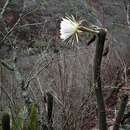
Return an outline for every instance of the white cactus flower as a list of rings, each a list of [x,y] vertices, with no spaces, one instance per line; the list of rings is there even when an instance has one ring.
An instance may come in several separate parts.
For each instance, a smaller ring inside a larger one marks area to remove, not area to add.
[[[99,33],[99,30],[97,29],[85,27],[81,25],[83,21],[84,20],[79,21],[75,21],[77,20],[72,16],[70,17],[68,17],[62,18],[62,20],[60,24],[60,38],[64,41],[68,40],[68,43],[70,40],[70,43],[71,41],[73,46],[75,39],[78,43],[79,40],[78,35],[79,37],[79,33],[83,32],[96,33],[96,34]]]
[[[62,18],[62,20],[60,26],[60,38],[64,41],[71,37],[71,36],[75,36],[77,41],[78,41],[78,32],[82,32],[78,29],[81,23],[82,22],[76,22],[75,18],[73,16],[69,18],[69,17]]]

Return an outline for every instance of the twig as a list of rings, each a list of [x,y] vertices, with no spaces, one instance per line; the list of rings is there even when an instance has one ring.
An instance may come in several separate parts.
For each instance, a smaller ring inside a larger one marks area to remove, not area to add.
[[[13,64],[8,63],[7,61],[3,60],[0,59],[0,63],[9,70],[12,71],[14,71],[14,69],[12,65]]]
[[[130,32],[130,0],[128,0],[127,7],[127,18],[128,28]]]
[[[0,14],[0,18],[2,18],[6,8],[8,5],[10,0],[7,0],[4,5]]]
[[[107,98],[106,96],[105,102],[108,102],[113,96],[114,95],[118,94],[118,93],[121,88],[121,87],[126,83],[123,82],[119,83],[117,86],[116,84],[116,88],[112,90],[112,91],[108,96]]]
[[[18,27],[19,28],[30,26],[32,26],[41,25],[45,23],[32,23],[30,24],[25,24]]]
[[[15,102],[14,102],[9,94],[5,89],[6,88],[1,85],[1,88],[6,95],[7,97],[10,101],[13,106],[15,106]]]
[[[38,9],[40,8],[35,8],[35,9],[30,11],[27,13],[23,15],[23,13],[20,14],[20,16],[16,22],[13,26],[7,33],[1,41],[1,43],[5,41],[8,36],[9,36],[19,23],[21,19],[33,12],[37,10]],[[8,5],[10,0],[7,0],[3,8],[0,16],[1,16],[2,19],[2,16],[5,10]],[[0,46],[1,46],[1,45],[0,44]]]
[[[1,41],[2,44],[6,39],[16,27],[20,21],[21,19],[21,17],[19,17],[17,21],[13,26],[7,33]],[[0,46],[1,46],[1,45],[0,44]]]
[[[45,69],[52,63],[53,59],[51,61],[45,65],[37,72],[28,80],[25,86],[25,89],[27,87],[30,82],[34,79]]]
[[[29,94],[27,88],[25,86],[25,82],[23,76],[16,65],[16,59],[14,59],[13,63],[9,63],[3,60],[0,60],[1,64],[9,70],[14,72],[15,77],[18,83],[18,87],[20,87],[22,91],[22,97],[24,98],[25,102],[27,105],[28,107],[31,102],[32,101],[30,97],[29,98]],[[14,58],[16,58],[15,55]]]

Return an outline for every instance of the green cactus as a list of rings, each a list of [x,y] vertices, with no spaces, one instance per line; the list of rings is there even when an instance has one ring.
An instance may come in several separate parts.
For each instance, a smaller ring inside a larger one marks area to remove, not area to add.
[[[2,119],[2,130],[10,130],[10,115],[8,113],[4,113]]]
[[[37,128],[37,109],[35,104],[32,104],[31,110],[29,118],[28,130],[36,130]]]
[[[48,123],[50,121],[52,117],[53,103],[53,97],[48,91],[47,95],[47,99],[48,103],[47,102],[48,112]]]
[[[45,125],[42,126],[43,130],[48,130],[48,127]]]
[[[48,109],[47,114],[48,128],[49,130],[53,130],[52,124],[53,124],[52,118],[53,104],[53,97],[51,93],[47,92],[47,107]]]
[[[29,116],[28,120],[27,117],[27,112],[28,112],[26,108],[27,107],[22,108],[18,113],[15,119],[12,124],[12,128],[10,128],[10,117],[8,113],[3,114],[2,121],[2,130],[25,130],[23,129],[32,130],[37,130],[37,109],[36,104],[32,104],[31,110]],[[27,123],[25,123],[25,119],[27,119]]]
[[[15,121],[14,121],[12,130],[23,130],[24,125],[23,127],[25,119],[27,111],[27,110],[24,106],[24,108],[20,110],[17,116]]]

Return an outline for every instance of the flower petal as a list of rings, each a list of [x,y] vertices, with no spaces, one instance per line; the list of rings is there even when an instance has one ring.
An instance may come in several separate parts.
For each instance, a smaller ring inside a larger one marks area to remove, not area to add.
[[[78,29],[79,25],[79,22],[78,24],[74,18],[73,16],[72,19],[68,17],[65,18],[62,18],[62,20],[60,26],[60,35],[61,33],[60,38],[63,40],[65,40],[74,34],[75,34]]]

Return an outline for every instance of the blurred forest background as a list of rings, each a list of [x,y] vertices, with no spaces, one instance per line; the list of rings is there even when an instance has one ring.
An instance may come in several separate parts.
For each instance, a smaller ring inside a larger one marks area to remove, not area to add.
[[[103,91],[107,115],[107,122],[109,127],[113,126],[120,102],[120,98],[122,94],[129,94],[130,76],[130,52],[129,54],[130,48],[130,1],[128,0],[0,0],[0,120],[2,117],[4,111],[10,113],[11,117],[15,117],[18,115],[18,111],[25,106],[29,108],[32,103],[35,103],[37,107],[37,116],[38,130],[91,130],[98,127],[97,125],[96,110],[96,103],[93,85],[93,61],[96,41],[88,46],[87,43],[93,36],[90,34],[84,34],[75,48],[66,45],[61,41],[59,32],[60,26],[60,22],[65,15],[73,15],[78,19],[86,19],[85,25],[94,25],[108,29],[108,31],[105,43],[105,49],[106,53],[103,57],[102,70],[102,79]],[[49,116],[48,114],[48,103],[49,97],[52,98],[53,106]],[[128,101],[126,113],[128,113],[130,108],[129,98]],[[124,119],[123,124],[129,124],[130,122]],[[1,128],[2,123],[0,123]]]

